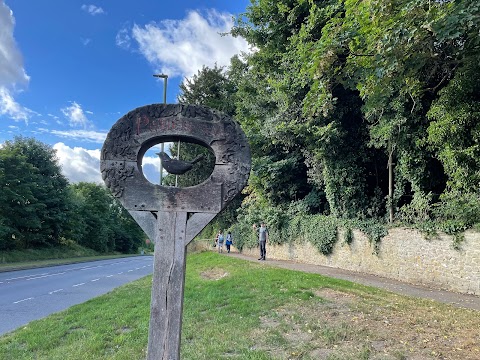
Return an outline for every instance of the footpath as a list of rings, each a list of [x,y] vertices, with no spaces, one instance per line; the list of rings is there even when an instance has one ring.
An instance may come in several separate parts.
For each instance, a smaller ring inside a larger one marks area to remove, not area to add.
[[[464,294],[430,288],[423,286],[410,284],[378,276],[368,274],[349,271],[341,269],[282,260],[268,259],[268,256],[266,261],[261,261],[262,265],[274,266],[299,271],[318,274],[334,278],[346,280],[357,283],[387,290],[396,293],[404,295],[432,300],[452,305],[458,307],[472,309],[480,311],[480,296]],[[224,255],[250,261],[259,262],[256,258],[250,257],[236,252],[232,252]]]

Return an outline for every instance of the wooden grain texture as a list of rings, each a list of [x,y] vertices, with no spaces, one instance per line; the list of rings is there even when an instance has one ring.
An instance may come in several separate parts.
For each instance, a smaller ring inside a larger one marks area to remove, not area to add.
[[[217,111],[199,105],[165,104],[153,104],[134,109],[118,120],[109,132],[102,148],[100,167],[106,186],[128,211],[155,245],[150,324],[147,360],[180,360],[180,346],[186,254],[186,246],[244,187],[247,183],[251,168],[250,149],[245,135],[239,125],[230,117]],[[215,166],[209,178],[198,185],[182,188],[151,184],[145,177],[141,166],[143,156],[148,149],[157,144],[171,141],[184,141],[204,146],[215,154]]]
[[[185,275],[186,253],[185,238],[187,217],[187,213],[159,212],[158,217],[158,242],[155,247],[154,270],[152,288],[150,323],[147,360],[180,360],[180,345]]]

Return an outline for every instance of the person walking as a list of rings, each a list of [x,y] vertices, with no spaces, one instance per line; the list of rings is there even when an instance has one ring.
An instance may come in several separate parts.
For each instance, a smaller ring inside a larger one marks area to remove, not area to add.
[[[223,252],[223,246],[225,238],[224,237],[223,232],[224,231],[220,230],[217,238],[217,242],[218,252],[221,253]]]
[[[232,243],[233,245],[233,240],[231,232],[229,231],[226,236],[226,240],[225,244],[226,244],[227,253],[230,253],[231,247]]]
[[[262,260],[264,261],[266,257],[266,244],[268,240],[268,231],[264,222],[262,222],[260,228],[257,229],[255,224],[254,223],[254,227],[258,232],[258,238],[260,250],[260,258],[257,260]]]

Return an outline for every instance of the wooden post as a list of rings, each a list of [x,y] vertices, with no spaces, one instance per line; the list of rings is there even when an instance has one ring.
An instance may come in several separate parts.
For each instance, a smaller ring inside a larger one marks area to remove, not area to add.
[[[158,235],[155,248],[153,280],[151,298],[151,309],[149,335],[147,360],[180,360],[181,325],[182,321],[183,298],[185,278],[186,251],[185,240],[187,217],[187,213],[171,212],[158,212]]]
[[[147,360],[179,360],[186,258],[186,246],[246,185],[251,167],[250,152],[247,140],[239,125],[232,119],[226,115],[204,107],[195,105],[167,104],[154,104],[138,108],[130,112],[117,121],[108,134],[101,152],[101,173],[106,185],[127,210],[155,244],[154,264]],[[154,144],[162,143],[169,139],[177,139],[202,145],[214,152],[216,159],[215,166],[209,179],[195,186],[183,188],[156,185],[147,181],[140,166],[144,154]]]

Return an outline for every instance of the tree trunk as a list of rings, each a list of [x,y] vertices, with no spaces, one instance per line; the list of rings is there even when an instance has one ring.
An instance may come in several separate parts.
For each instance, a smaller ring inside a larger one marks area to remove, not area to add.
[[[389,151],[388,165],[389,181],[389,192],[388,196],[389,204],[389,222],[393,224],[394,214],[394,209],[393,194],[394,190],[393,175],[393,147],[391,144]]]

